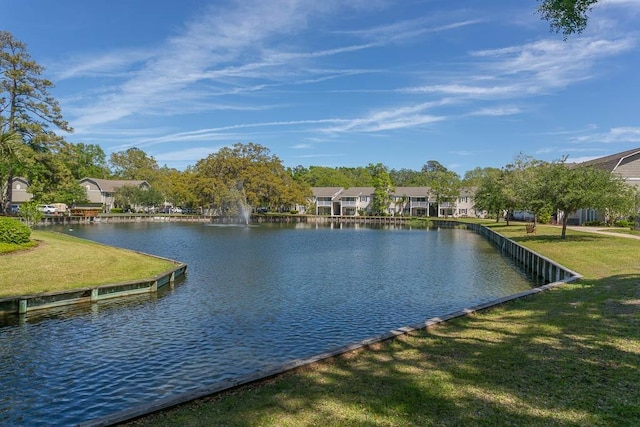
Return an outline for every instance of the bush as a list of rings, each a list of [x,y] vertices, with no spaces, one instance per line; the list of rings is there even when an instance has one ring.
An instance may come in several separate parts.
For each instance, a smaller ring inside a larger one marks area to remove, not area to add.
[[[634,221],[622,220],[617,220],[619,221],[615,221],[614,226],[617,227],[627,228],[635,226],[634,225]]]
[[[551,214],[548,212],[540,212],[538,216],[538,222],[542,224],[548,224],[551,220]]]
[[[121,208],[112,208],[110,211],[110,213],[116,214],[120,214],[123,213],[123,209]]]
[[[5,217],[0,217],[0,243],[19,244],[29,243],[30,239],[31,229],[20,221],[16,219]]]
[[[605,225],[604,222],[598,220],[595,220],[591,221],[587,221],[582,224],[585,226],[603,226]]]

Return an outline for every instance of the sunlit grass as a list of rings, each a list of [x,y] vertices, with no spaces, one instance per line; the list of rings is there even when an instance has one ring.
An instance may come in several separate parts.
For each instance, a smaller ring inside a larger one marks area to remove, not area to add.
[[[526,235],[523,223],[506,227],[502,222],[496,230],[584,275],[584,279],[535,296],[519,300],[329,360],[260,383],[194,402],[135,421],[135,425],[164,426],[300,426],[311,425],[334,426],[378,426],[525,425],[529,426],[640,425],[640,241],[571,231],[565,240],[560,240],[560,228],[540,225],[536,235]]]
[[[0,256],[0,297],[31,294],[107,284],[124,282],[152,277],[168,270],[175,266],[172,262],[131,251],[104,245],[62,234],[43,231],[33,231],[32,238],[37,245],[27,249],[4,254]]]

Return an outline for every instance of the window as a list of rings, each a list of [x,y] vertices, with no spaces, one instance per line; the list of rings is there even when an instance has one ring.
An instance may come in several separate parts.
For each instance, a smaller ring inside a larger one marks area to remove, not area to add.
[[[459,200],[460,203],[467,203],[468,201],[468,197],[464,196],[466,197],[460,197]]]
[[[369,198],[369,196],[360,196],[360,201],[363,202],[368,202]]]

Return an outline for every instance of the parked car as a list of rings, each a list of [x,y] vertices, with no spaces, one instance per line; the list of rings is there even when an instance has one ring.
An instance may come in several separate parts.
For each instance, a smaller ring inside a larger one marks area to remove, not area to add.
[[[57,210],[56,207],[55,207],[51,205],[37,205],[37,210],[44,213],[45,214],[55,214]]]

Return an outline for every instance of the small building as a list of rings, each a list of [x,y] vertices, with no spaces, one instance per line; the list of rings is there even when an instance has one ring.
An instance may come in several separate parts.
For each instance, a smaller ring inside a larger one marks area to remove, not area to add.
[[[33,194],[29,192],[30,183],[26,178],[20,177],[13,177],[11,184],[11,201],[9,210],[8,214],[16,215],[19,213],[21,205],[32,200]]]
[[[117,189],[126,186],[135,186],[143,188],[149,188],[150,186],[148,182],[144,180],[113,180],[93,178],[82,178],[79,183],[82,187],[86,189],[88,199],[90,203],[95,204],[100,203],[103,207],[103,212],[109,212],[114,206],[114,196]]]

